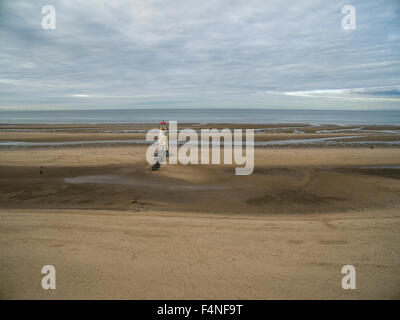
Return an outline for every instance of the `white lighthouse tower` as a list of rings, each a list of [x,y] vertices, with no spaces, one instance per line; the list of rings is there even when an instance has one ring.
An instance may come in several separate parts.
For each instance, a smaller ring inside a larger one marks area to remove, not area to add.
[[[166,162],[166,156],[167,158],[169,152],[168,131],[167,123],[163,120],[160,124],[159,134],[158,139],[158,151],[157,155],[156,162],[153,166],[153,170],[160,168],[160,164],[165,164]]]

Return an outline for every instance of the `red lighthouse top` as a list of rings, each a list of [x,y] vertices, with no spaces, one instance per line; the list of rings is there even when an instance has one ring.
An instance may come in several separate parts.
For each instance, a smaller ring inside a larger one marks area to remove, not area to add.
[[[163,119],[162,122],[161,121],[160,125],[167,125]]]

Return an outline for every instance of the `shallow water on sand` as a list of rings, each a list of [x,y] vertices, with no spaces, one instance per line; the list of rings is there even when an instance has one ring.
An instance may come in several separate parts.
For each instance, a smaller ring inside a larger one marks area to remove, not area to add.
[[[376,145],[400,145],[400,141],[366,141],[368,140],[360,141],[343,141],[349,139],[363,137],[361,136],[346,136],[344,137],[335,137],[303,139],[276,140],[268,141],[257,141],[253,143],[255,147],[271,146],[294,145],[348,145],[352,146],[369,144]],[[14,141],[0,141],[0,147],[8,147],[12,148],[15,147],[19,148],[24,147],[51,147],[72,146],[108,144],[152,144],[156,141],[136,140],[120,140],[116,139],[114,140],[102,140],[80,141],[47,142]],[[210,142],[209,145],[220,145],[220,142]],[[199,141],[197,144],[201,145],[205,145],[208,143]],[[185,143],[191,143],[191,142],[183,142],[179,141],[177,145],[181,145]],[[245,141],[241,143],[232,143],[235,145],[246,144]],[[197,142],[192,142],[194,145]]]
[[[359,168],[361,169],[379,169],[396,170],[400,170],[400,165],[379,165],[375,166],[363,166]]]
[[[167,185],[163,183],[152,181],[147,181],[132,179],[127,178],[118,176],[110,175],[97,175],[93,176],[81,176],[70,178],[66,178],[63,180],[67,183],[76,184],[92,183],[99,184],[112,184],[133,185],[138,186],[138,185],[158,188],[180,190],[221,190],[232,189],[229,187],[220,186],[200,185]]]

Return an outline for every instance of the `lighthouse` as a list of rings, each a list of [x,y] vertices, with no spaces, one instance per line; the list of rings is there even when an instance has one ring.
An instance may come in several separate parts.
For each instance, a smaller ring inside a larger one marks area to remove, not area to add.
[[[163,119],[160,125],[158,139],[157,156],[155,160],[156,161],[152,168],[152,170],[157,170],[160,166],[160,164],[165,164],[166,160],[166,156],[167,158],[169,154],[168,129],[168,127],[166,122]]]
[[[159,156],[163,154],[164,158],[168,155],[169,144],[168,141],[168,129],[167,125],[163,119],[160,125],[158,141],[158,150]],[[162,161],[166,159],[161,159],[160,159]]]

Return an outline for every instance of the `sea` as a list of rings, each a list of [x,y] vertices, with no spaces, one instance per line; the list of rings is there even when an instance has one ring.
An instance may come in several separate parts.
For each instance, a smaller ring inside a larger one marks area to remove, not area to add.
[[[324,124],[347,125],[400,125],[400,110],[386,110],[382,111],[374,110],[322,110],[254,109],[249,108],[237,109],[200,108],[192,109],[167,109],[140,109],[86,110],[14,111],[4,110],[0,111],[0,124],[113,124],[158,123],[162,120],[168,121],[175,120],[179,123],[220,123],[265,124],[289,123],[308,124],[315,125]]]

